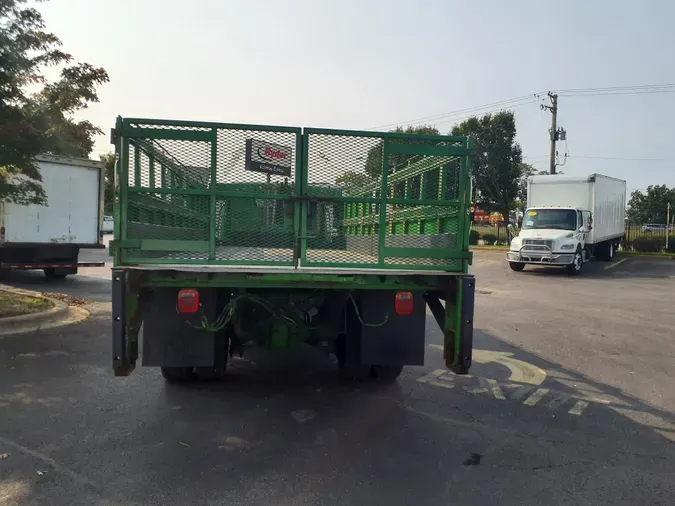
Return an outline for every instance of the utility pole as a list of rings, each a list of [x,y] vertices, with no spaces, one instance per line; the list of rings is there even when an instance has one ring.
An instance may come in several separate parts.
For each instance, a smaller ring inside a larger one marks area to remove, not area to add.
[[[557,94],[548,91],[548,96],[551,101],[551,105],[550,106],[542,104],[540,109],[550,111],[552,115],[552,119],[550,133],[550,164],[549,173],[552,175],[556,174],[556,140],[565,140],[566,134],[565,130],[557,127],[558,98]]]

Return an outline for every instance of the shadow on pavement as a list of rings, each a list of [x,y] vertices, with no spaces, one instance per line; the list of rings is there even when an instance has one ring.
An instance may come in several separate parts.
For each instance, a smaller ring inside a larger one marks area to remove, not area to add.
[[[540,267],[528,265],[520,275],[561,277],[575,279],[613,279],[648,278],[662,279],[675,277],[675,260],[670,257],[643,257],[624,255],[617,255],[612,262],[593,261],[585,265],[579,275],[570,275],[564,268]]]
[[[0,453],[12,454],[0,462],[0,495],[21,504],[96,504],[361,505],[460,504],[464,505],[619,504],[672,504],[675,496],[675,450],[670,431],[672,415],[612,388],[502,342],[496,335],[478,334],[476,347],[506,353],[617,399],[626,410],[622,413],[611,404],[593,403],[578,417],[540,405],[511,402],[505,388],[503,401],[488,393],[472,393],[458,383],[451,388],[420,383],[418,379],[434,370],[437,357],[430,349],[428,366],[408,369],[396,385],[343,385],[336,379],[333,361],[314,352],[299,353],[275,364],[273,360],[234,361],[230,377],[222,383],[165,384],[156,369],[140,369],[128,378],[113,378],[110,370],[109,321],[103,317],[56,332],[44,331],[31,336],[11,336],[0,341]],[[541,388],[571,389],[550,376]]]

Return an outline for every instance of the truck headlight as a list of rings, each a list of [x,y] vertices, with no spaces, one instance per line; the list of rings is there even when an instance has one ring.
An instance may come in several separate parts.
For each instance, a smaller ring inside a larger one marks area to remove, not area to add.
[[[564,244],[561,246],[561,250],[571,250],[575,248],[576,246],[576,244],[572,243],[567,243],[569,244]]]

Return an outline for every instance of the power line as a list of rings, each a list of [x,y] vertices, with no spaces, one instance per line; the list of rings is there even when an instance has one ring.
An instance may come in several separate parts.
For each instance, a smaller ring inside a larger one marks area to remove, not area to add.
[[[381,125],[367,129],[368,130],[374,130],[391,127],[414,124],[430,121],[439,120],[446,120],[444,121],[436,121],[439,123],[450,121],[458,121],[454,117],[463,115],[469,117],[479,112],[489,112],[485,109],[492,109],[501,110],[505,107],[516,107],[536,102],[541,99],[541,93],[536,93],[527,95],[467,108],[457,110],[435,115],[417,118],[400,122]]]
[[[616,157],[594,156],[579,156],[568,154],[568,158],[587,159],[612,160],[625,161],[642,161],[665,162],[675,162],[675,159],[671,158],[652,158],[630,157]],[[535,156],[523,156],[523,160],[531,160],[535,163],[543,163],[545,158],[549,158],[549,155],[537,155]],[[567,150],[569,154],[569,148],[567,147]]]
[[[430,122],[434,121],[439,124],[455,121],[459,121],[480,113],[498,112],[506,108],[513,108],[539,102],[547,92],[537,92],[531,94],[463,109],[392,123],[380,125],[365,130],[375,130],[400,126],[410,126],[424,122]],[[559,89],[554,92],[566,97],[625,95],[652,94],[675,93],[675,84],[648,84],[646,85],[618,86],[612,87],[588,88]]]
[[[647,161],[670,162],[675,162],[675,159],[663,158],[644,158],[622,157],[614,157],[592,156],[574,156],[570,155],[569,158],[590,159],[610,160],[629,161]]]
[[[557,93],[562,96],[572,97],[577,96],[599,96],[622,95],[656,94],[669,93],[675,93],[675,84],[652,84],[650,85],[624,86],[596,88],[582,88],[558,90]]]

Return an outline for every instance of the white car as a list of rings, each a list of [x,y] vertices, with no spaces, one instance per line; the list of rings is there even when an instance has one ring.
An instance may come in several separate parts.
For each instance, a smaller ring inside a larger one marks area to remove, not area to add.
[[[114,220],[112,216],[104,216],[103,222],[102,231],[105,234],[110,234],[114,232]]]

